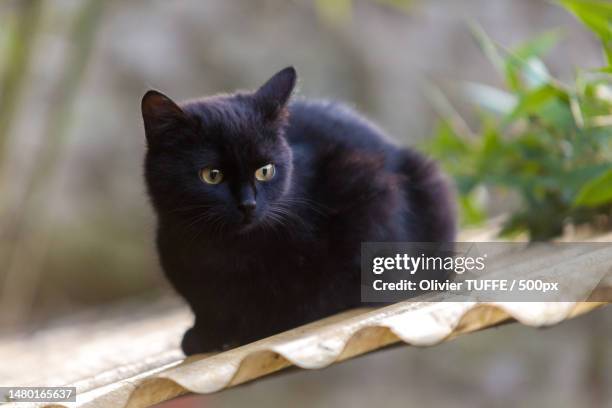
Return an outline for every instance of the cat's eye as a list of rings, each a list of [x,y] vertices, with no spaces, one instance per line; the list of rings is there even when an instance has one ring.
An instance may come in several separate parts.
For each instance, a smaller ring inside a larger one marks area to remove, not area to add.
[[[223,180],[223,176],[222,172],[218,169],[210,168],[209,167],[202,169],[200,172],[200,177],[205,183],[210,184],[214,184],[212,185],[218,184]]]
[[[275,166],[272,164],[268,164],[266,165],[261,167],[255,171],[255,178],[259,181],[268,181],[274,177],[275,173]]]

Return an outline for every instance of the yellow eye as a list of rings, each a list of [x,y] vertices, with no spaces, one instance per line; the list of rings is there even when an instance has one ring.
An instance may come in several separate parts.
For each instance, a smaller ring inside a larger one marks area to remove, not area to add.
[[[219,184],[223,179],[223,175],[221,171],[217,169],[209,168],[208,167],[203,169],[200,172],[200,177],[205,183],[215,185],[215,184]]]
[[[275,166],[272,164],[268,164],[256,170],[255,174],[255,178],[259,181],[268,181],[274,177],[275,173]]]

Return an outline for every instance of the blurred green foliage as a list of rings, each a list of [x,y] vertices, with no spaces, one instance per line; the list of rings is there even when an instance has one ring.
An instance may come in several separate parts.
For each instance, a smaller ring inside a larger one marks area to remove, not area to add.
[[[503,77],[507,91],[480,84],[467,84],[462,88],[465,94],[478,108],[479,129],[475,135],[456,124],[464,122],[452,111],[440,122],[433,138],[424,146],[456,180],[464,224],[480,223],[487,217],[479,192],[493,189],[512,192],[520,198],[520,205],[505,221],[501,234],[506,236],[526,232],[531,240],[547,240],[560,235],[568,224],[610,225],[612,210],[612,32],[612,4],[602,1],[561,0],[560,4],[573,13],[601,40],[608,66],[597,70],[578,69],[572,85],[562,83],[551,76],[542,59],[559,39],[559,32],[548,32],[510,50],[495,43],[478,27],[473,27],[473,33],[484,53]]]

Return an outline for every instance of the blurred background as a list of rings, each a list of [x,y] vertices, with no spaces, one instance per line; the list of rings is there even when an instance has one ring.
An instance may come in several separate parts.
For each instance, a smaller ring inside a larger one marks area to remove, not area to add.
[[[0,333],[20,330],[81,310],[127,300],[151,301],[172,294],[159,269],[153,244],[154,220],[142,182],[142,162],[145,145],[139,103],[146,89],[155,88],[178,100],[242,88],[255,88],[283,66],[294,65],[300,74],[298,95],[343,100],[379,123],[401,144],[418,145],[432,136],[442,103],[432,103],[430,83],[447,94],[468,127],[476,120],[467,103],[452,98],[456,84],[466,80],[503,88],[503,81],[486,58],[469,28],[474,21],[495,41],[511,47],[548,30],[560,29],[560,43],[545,56],[549,72],[560,80],[572,80],[577,69],[597,68],[604,63],[598,39],[562,8],[545,0],[412,0],[256,0],[107,1],[95,0],[9,0],[0,2]],[[609,315],[602,311],[537,335],[521,327],[506,327],[426,351],[402,348],[377,354],[321,372],[298,373],[215,396],[184,399],[166,406],[234,406],[248,402],[250,406],[291,405],[371,406],[393,396],[389,403],[419,405],[491,406],[493,399],[503,405],[524,391],[528,406],[580,406],[584,404],[612,404],[609,390],[602,385],[612,383],[610,354],[603,354],[611,338],[594,340],[593,328],[612,327]],[[490,215],[506,209],[492,197]]]

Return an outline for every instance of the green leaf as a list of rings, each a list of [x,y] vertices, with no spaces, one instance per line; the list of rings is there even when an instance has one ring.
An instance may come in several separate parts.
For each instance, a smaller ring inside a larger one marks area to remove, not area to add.
[[[547,68],[540,58],[550,50],[558,41],[560,37],[560,31],[556,30],[544,33],[535,38],[520,45],[511,50],[505,60],[504,69],[509,87],[513,90],[521,90],[524,81],[529,88],[537,87],[545,84],[551,78]]]
[[[514,47],[511,53],[517,58],[522,60],[526,60],[532,57],[542,57],[556,45],[561,36],[561,30],[553,30],[545,32],[530,40],[516,47]]]
[[[612,5],[609,1],[595,0],[559,0],[560,4],[575,15],[580,21],[588,27],[601,39],[605,55],[607,59],[608,65],[612,65]]]
[[[558,175],[560,179],[558,183],[567,196],[573,202],[586,184],[599,177],[609,169],[611,165],[608,163],[598,163],[596,164],[590,164],[577,168],[572,169],[568,171],[559,171]]]
[[[474,104],[498,115],[506,115],[513,111],[516,106],[518,98],[512,94],[490,86],[476,83],[466,82],[462,87],[463,94]]]
[[[461,223],[464,225],[476,225],[481,224],[485,221],[487,217],[486,213],[482,207],[478,204],[474,191],[468,195],[464,195],[459,197],[458,201],[460,209],[461,217]]]
[[[545,84],[551,80],[551,76],[545,64],[540,59],[535,57],[531,57],[524,65],[521,74],[528,88],[533,88],[541,86]]]
[[[548,102],[556,98],[566,96],[563,91],[549,84],[547,84],[534,90],[528,92],[523,95],[512,112],[508,115],[504,121],[504,126],[527,114],[531,114],[541,109]]]
[[[521,44],[510,51],[503,50],[488,36],[480,26],[472,23],[471,30],[480,47],[499,73],[503,76],[509,88],[514,91],[522,90],[523,79],[532,87],[542,85],[550,79],[550,75],[544,64],[539,58],[551,49],[557,42],[561,33],[557,30],[544,33],[534,39]]]
[[[580,206],[595,207],[612,203],[612,168],[598,177],[585,184],[579,192],[574,202],[574,206]]]
[[[471,23],[470,26],[471,32],[474,37],[485,55],[495,67],[499,73],[503,75],[505,71],[505,64],[504,59],[499,52],[498,47],[482,28],[482,27],[475,23]]]
[[[455,133],[450,125],[446,120],[443,120],[438,123],[434,137],[430,140],[426,141],[425,146],[426,149],[430,154],[443,156],[458,155],[462,155],[467,153],[467,147],[465,142]]]

